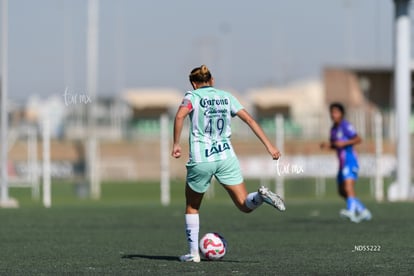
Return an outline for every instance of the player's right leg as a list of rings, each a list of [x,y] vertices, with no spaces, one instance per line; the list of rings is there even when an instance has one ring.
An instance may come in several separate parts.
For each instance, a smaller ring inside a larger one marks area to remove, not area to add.
[[[343,219],[348,219],[353,222],[357,222],[356,212],[354,203],[353,198],[355,196],[353,188],[353,183],[352,183],[350,178],[346,179],[347,175],[344,175],[344,169],[340,169],[337,174],[338,192],[341,197],[343,197],[346,203],[346,208],[340,210],[340,217],[345,218]]]
[[[187,183],[185,192],[186,198],[185,224],[186,228],[186,235],[189,249],[189,253],[179,257],[179,260],[183,262],[200,262],[199,247],[198,248],[199,228],[199,211],[204,193],[200,193],[193,191],[191,187]]]
[[[354,185],[355,187],[355,181],[356,177],[346,179],[344,183],[344,188],[346,192],[347,196],[347,201],[348,209],[351,209],[355,216],[351,221],[356,222],[358,222],[357,223],[362,221],[367,220],[367,221],[372,219],[372,214],[356,196],[355,190]]]
[[[345,190],[344,191],[344,187],[341,182],[340,184],[339,182],[338,187],[338,193],[345,201],[347,197]]]
[[[355,181],[353,179],[349,178],[346,179],[342,178],[341,181],[343,181],[339,184],[340,186],[340,190],[344,195],[344,196],[346,203],[346,209],[341,209],[340,211],[340,215],[342,218],[346,218],[353,222],[358,222],[356,211],[355,196],[354,185]]]
[[[356,196],[354,187],[355,185],[355,178],[346,178],[343,183],[343,188],[346,195],[347,209],[341,210],[341,216],[348,218],[353,222],[359,223],[364,220],[372,220],[372,214],[362,203]]]
[[[204,193],[209,187],[212,175],[212,171],[214,171],[214,164],[205,162],[203,163],[197,163],[187,164],[187,182],[185,190],[186,202],[185,218],[186,234],[189,249],[189,253],[179,257],[180,261],[187,262],[200,262],[199,247],[199,230],[200,226],[199,219],[199,210]]]

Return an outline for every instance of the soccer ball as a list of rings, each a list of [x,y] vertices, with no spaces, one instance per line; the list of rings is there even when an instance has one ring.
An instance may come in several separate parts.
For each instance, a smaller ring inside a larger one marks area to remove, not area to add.
[[[218,260],[224,257],[224,256],[226,252],[227,243],[226,241],[220,234],[216,233],[206,233],[201,239],[199,243],[199,246],[201,254],[208,260]]]

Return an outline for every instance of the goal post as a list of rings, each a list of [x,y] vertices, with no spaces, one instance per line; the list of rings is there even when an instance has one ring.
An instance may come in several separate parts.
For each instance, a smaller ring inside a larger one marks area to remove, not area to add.
[[[51,196],[51,169],[50,146],[50,123],[49,112],[45,112],[42,123],[42,131],[43,135],[42,139],[43,145],[43,204],[46,208],[50,208],[52,203]]]
[[[28,154],[27,158],[28,172],[28,181],[32,189],[32,199],[40,199],[40,192],[38,172],[37,167],[38,169],[38,161],[37,138],[37,132],[35,126],[31,126],[27,128],[27,133],[28,137],[27,140]]]
[[[398,186],[398,194],[399,200],[408,200],[410,196],[411,177],[410,166],[410,142],[409,123],[411,104],[411,81],[410,24],[409,8],[410,0],[394,0],[395,8],[395,39],[394,43],[395,47],[394,78],[394,95],[396,116],[397,142],[397,177],[396,182]]]
[[[169,119],[168,114],[165,113],[160,116],[160,161],[161,179],[160,183],[161,197],[161,201],[162,205],[167,206],[169,205],[171,200],[170,197],[170,180],[169,149]]]
[[[99,167],[98,163],[99,159],[99,142],[96,131],[97,131],[97,120],[96,118],[97,108],[96,104],[98,88],[98,78],[99,46],[99,14],[100,8],[98,0],[88,0],[87,7],[87,77],[87,90],[91,100],[91,104],[87,114],[88,134],[87,140],[88,160],[87,170],[89,181],[91,196],[94,199],[100,199],[101,195],[101,186],[99,174]]]
[[[383,125],[382,127],[383,121],[382,116],[380,112],[376,112],[374,116],[374,120],[375,148],[375,164],[376,162],[375,169],[375,199],[379,202],[383,201],[384,195],[384,184],[381,161],[383,152]]]
[[[1,51],[2,62],[1,67],[2,71],[1,86],[1,185],[0,189],[1,193],[0,198],[0,207],[9,208],[14,208],[18,207],[18,203],[16,200],[9,197],[8,168],[8,0],[2,0],[2,32],[1,36],[2,40]]]

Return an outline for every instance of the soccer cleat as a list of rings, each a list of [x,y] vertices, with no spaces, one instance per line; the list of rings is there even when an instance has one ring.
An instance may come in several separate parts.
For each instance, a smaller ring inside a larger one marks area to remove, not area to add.
[[[283,199],[278,195],[270,191],[267,187],[261,186],[258,191],[258,192],[263,200],[263,201],[272,206],[276,208],[280,211],[285,211],[286,209]]]
[[[341,209],[340,212],[340,216],[345,219],[349,219],[351,222],[358,223],[360,222],[360,219],[356,216],[355,212],[352,212],[346,209]]]
[[[368,221],[372,219],[372,215],[370,211],[368,209],[364,209],[357,217],[357,218],[359,222],[364,220]]]
[[[197,253],[197,255],[187,254],[185,255],[183,255],[179,257],[179,260],[182,262],[196,262],[196,263],[200,262],[200,257]]]

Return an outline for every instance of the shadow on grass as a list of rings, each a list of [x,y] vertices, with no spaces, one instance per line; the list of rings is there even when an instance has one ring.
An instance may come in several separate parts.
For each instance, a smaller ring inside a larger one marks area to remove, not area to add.
[[[137,259],[142,259],[157,260],[172,261],[176,261],[178,262],[179,260],[177,256],[168,256],[154,255],[134,254],[125,254],[120,257],[123,259],[132,259],[130,260]],[[242,262],[242,261],[229,260],[223,259],[225,260],[220,260],[216,262],[233,263],[238,263]],[[202,260],[202,262],[211,262],[207,260],[206,260]],[[245,264],[246,262],[247,261],[243,261]]]
[[[125,254],[120,257],[123,259],[142,259],[159,260],[174,261],[178,261],[178,257],[176,256],[167,256],[153,255],[135,254]]]

